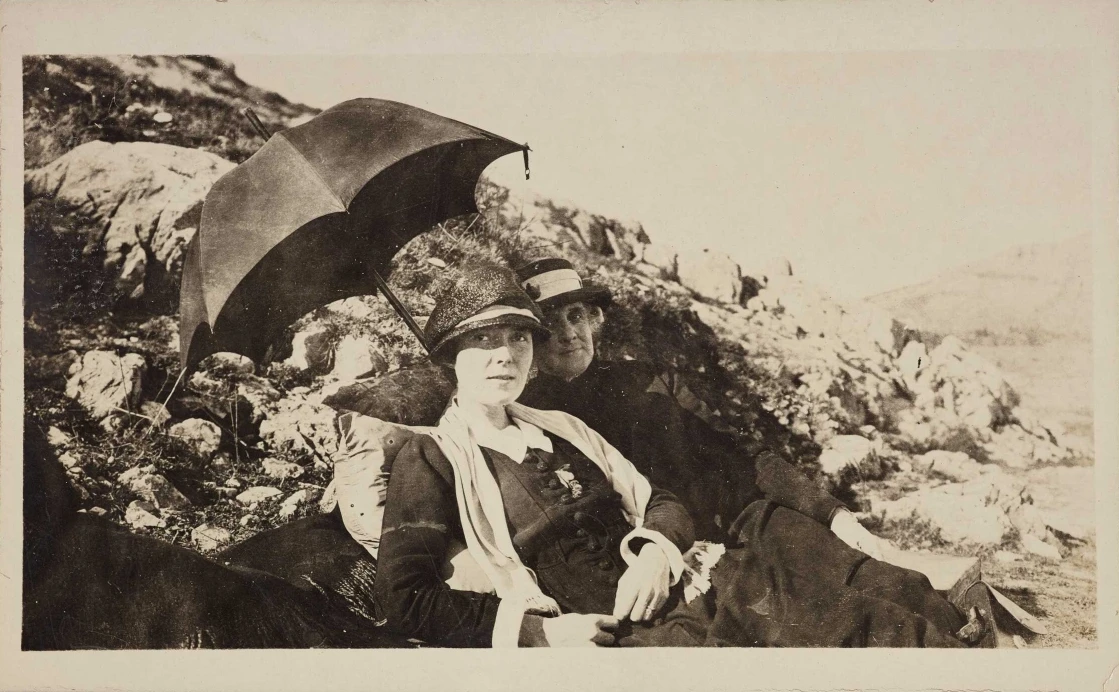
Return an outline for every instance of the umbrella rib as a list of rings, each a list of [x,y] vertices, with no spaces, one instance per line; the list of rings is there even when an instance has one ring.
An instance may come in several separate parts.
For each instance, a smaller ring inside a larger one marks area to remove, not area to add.
[[[344,203],[338,195],[327,183],[318,170],[307,157],[284,136],[284,132],[277,133],[289,149],[295,152],[318,181],[321,185],[340,207],[340,211],[344,212],[348,214],[348,204]]]

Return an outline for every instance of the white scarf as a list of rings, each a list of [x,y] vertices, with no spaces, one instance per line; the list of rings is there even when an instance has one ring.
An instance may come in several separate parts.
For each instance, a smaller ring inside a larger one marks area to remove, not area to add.
[[[468,551],[490,580],[498,596],[503,599],[514,599],[524,604],[523,612],[558,615],[560,611],[555,601],[542,593],[532,573],[521,561],[515,550],[507,523],[500,488],[485,460],[456,399],[452,399],[438,426],[431,435],[453,468],[457,503]],[[514,403],[505,408],[512,418],[527,422],[568,441],[600,468],[621,498],[623,511],[628,523],[636,529],[642,527],[646,506],[651,496],[651,485],[622,454],[580,420],[563,412],[538,410]],[[623,558],[629,550],[628,540],[622,543]]]

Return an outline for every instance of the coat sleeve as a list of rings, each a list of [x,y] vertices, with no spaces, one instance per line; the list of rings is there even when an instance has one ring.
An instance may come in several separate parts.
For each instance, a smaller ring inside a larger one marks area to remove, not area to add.
[[[416,435],[400,452],[393,466],[387,494],[375,590],[378,603],[389,627],[407,636],[417,638],[434,645],[458,647],[491,647],[500,601],[498,596],[451,589],[445,584],[440,573],[452,538],[461,533],[451,467],[434,441],[426,435]]]

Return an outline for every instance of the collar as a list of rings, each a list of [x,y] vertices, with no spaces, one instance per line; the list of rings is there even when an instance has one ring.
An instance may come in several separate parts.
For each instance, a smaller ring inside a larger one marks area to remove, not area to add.
[[[501,430],[495,430],[489,427],[478,429],[473,429],[471,433],[478,445],[501,453],[518,463],[522,463],[526,456],[529,448],[538,449],[550,453],[554,451],[551,441],[540,428],[535,425],[511,416],[514,424]]]

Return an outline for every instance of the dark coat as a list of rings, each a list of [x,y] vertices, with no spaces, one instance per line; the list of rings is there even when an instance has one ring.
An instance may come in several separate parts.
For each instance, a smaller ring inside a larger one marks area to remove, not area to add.
[[[735,434],[710,417],[699,416],[700,406],[685,407],[653,366],[636,361],[604,362],[595,360],[585,373],[569,382],[543,374],[531,381],[519,401],[532,408],[562,410],[584,421],[632,461],[653,483],[677,495],[692,515],[700,539],[725,541],[730,523],[752,502],[766,498],[826,525],[844,504],[821,489],[774,451],[751,452],[741,445]]]
[[[533,450],[521,465],[496,452],[483,448],[483,453],[501,488],[514,545],[526,566],[534,570],[542,590],[557,601],[565,612],[612,612],[618,581],[627,568],[620,555],[620,541],[630,530],[622,515],[621,502],[598,467],[569,444],[554,437],[555,455]],[[445,584],[439,570],[453,541],[463,541],[452,467],[436,443],[427,435],[417,435],[401,450],[394,463],[384,517],[379,556],[380,569],[375,586],[378,602],[393,631],[443,646],[490,646],[499,600],[495,595],[453,590]],[[694,532],[687,512],[670,493],[655,488],[645,510],[644,528],[662,533],[683,553],[694,543]],[[552,481],[555,469],[566,463],[586,490],[576,499]]]

